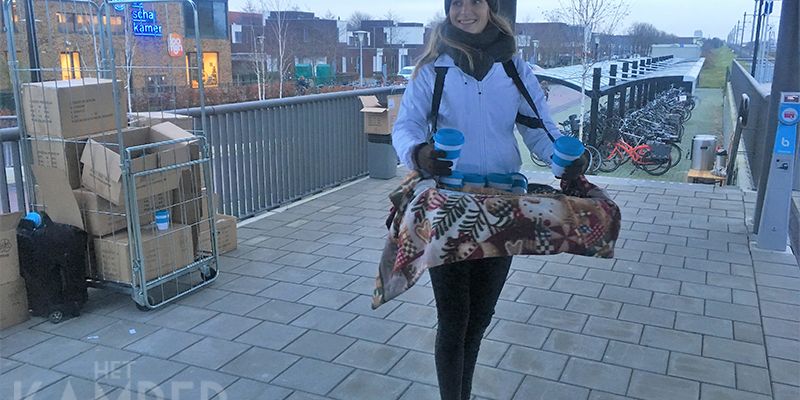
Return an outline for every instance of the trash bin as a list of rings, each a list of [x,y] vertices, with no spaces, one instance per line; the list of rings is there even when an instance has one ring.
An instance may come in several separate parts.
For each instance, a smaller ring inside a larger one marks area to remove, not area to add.
[[[368,169],[370,178],[383,179],[390,179],[395,177],[398,163],[396,153],[392,145],[391,135],[377,134],[368,134],[368,145],[367,149],[368,155]]]
[[[712,170],[714,166],[716,146],[716,137],[712,135],[698,135],[693,137],[692,146],[692,158],[691,169],[697,170],[710,171]]]

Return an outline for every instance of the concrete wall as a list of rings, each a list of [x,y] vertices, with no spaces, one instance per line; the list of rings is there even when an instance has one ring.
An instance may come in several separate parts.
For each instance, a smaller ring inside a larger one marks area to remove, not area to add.
[[[745,144],[747,157],[752,173],[753,182],[756,186],[761,178],[762,160],[766,157],[770,157],[772,146],[765,141],[767,122],[769,115],[770,87],[755,80],[749,74],[738,62],[734,61],[731,66],[730,81],[736,105],[744,92],[750,97],[750,118],[742,134],[742,140]]]

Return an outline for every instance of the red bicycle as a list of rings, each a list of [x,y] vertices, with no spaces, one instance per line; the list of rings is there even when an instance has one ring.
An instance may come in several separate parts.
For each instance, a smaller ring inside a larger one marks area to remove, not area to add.
[[[634,167],[640,169],[653,176],[659,176],[664,174],[680,162],[682,155],[680,147],[672,143],[666,143],[656,142],[646,143],[642,142],[634,146],[625,141],[621,136],[616,141],[605,144],[599,148],[601,159],[599,170],[606,173],[615,171],[622,165],[630,161]]]

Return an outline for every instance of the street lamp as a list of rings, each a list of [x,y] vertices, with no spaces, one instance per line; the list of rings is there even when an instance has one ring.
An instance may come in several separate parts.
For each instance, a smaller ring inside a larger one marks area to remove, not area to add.
[[[595,38],[594,42],[595,54],[595,62],[598,62],[599,60],[599,53],[598,55],[599,49],[600,39],[599,35],[596,35]]]
[[[363,43],[364,39],[368,33],[367,31],[354,31],[353,33],[358,36],[360,53],[359,62],[359,68],[360,86],[364,87],[363,66]]]

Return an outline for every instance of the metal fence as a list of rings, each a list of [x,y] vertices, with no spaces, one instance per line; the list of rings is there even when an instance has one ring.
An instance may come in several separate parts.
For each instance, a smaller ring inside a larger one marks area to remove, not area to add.
[[[752,173],[753,182],[756,186],[761,178],[762,172],[763,158],[771,156],[771,144],[764,141],[769,115],[770,94],[771,86],[760,83],[752,77],[738,61],[733,61],[730,71],[730,80],[735,100],[741,98],[741,94],[747,94],[750,98],[750,117],[747,125],[742,132],[742,139],[745,143],[747,159]]]
[[[357,96],[374,95],[383,101],[387,95],[403,93],[403,87],[380,88],[249,102],[206,107],[208,139],[213,157],[213,173],[218,210],[226,214],[246,218],[355,179],[367,174],[367,137],[364,133],[360,102]],[[178,112],[195,117],[195,127],[200,124],[200,109],[194,108]]]
[[[25,199],[23,185],[21,157],[19,142],[19,128],[5,128],[0,130],[0,213],[7,213],[24,209]]]

